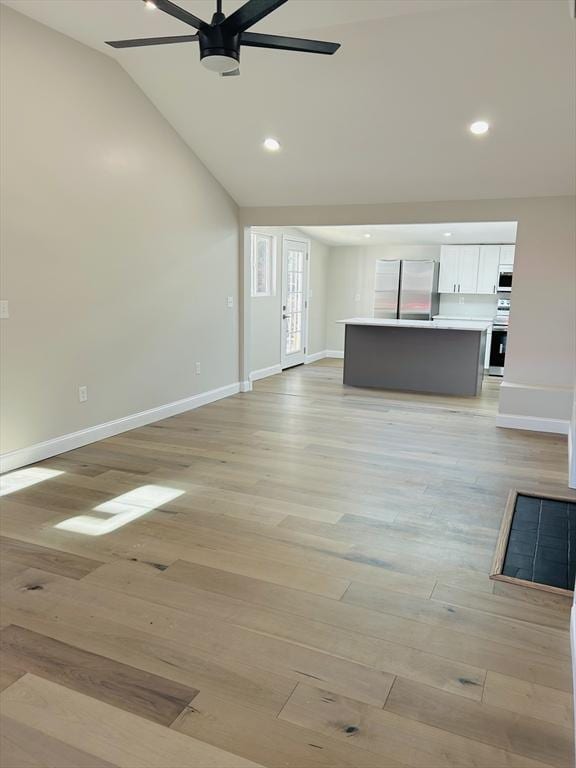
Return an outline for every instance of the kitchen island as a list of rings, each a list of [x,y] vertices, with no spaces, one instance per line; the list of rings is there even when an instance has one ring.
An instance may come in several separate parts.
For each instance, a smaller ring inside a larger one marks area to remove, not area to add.
[[[338,322],[345,325],[344,384],[350,386],[423,392],[452,395],[477,396],[481,392],[487,331],[491,325],[486,322],[439,320],[401,320],[357,317]]]

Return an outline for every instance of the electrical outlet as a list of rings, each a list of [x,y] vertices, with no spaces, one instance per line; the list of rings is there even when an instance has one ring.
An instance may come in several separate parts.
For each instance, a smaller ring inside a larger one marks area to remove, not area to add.
[[[196,375],[200,375],[201,373],[201,364],[200,362],[196,362],[195,365],[195,371]]]
[[[0,319],[8,319],[9,317],[9,307],[8,302],[7,300],[4,300],[0,301]]]
[[[86,402],[88,399],[88,391],[87,386],[79,386],[78,392],[79,398],[79,402]]]
[[[355,300],[356,302],[360,302],[361,298],[360,294],[356,294],[355,296]]]
[[[233,308],[234,304],[233,296],[228,296],[227,299],[227,307],[229,308]]]

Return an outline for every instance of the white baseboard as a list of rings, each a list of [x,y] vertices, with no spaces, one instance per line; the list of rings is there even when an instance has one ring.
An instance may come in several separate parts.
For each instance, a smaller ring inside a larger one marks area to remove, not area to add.
[[[17,450],[0,454],[0,473],[10,471],[121,433],[125,432],[216,401],[238,393],[241,389],[238,382],[180,400],[101,424]]]
[[[503,428],[542,432],[552,433],[565,435],[569,434],[569,420],[546,418],[507,414],[499,414],[496,418],[496,425]]]
[[[325,357],[330,358],[343,359],[344,357],[344,353],[343,351],[335,350],[326,350],[326,352]]]
[[[249,392],[253,390],[252,381],[248,380],[249,381],[244,381],[240,382],[240,392],[244,393]]]
[[[264,378],[282,373],[281,365],[275,365],[269,367],[256,370],[251,372],[249,377],[251,382],[259,380]]]
[[[325,358],[326,356],[326,349],[316,353],[307,354],[305,360],[305,364],[310,364]]]

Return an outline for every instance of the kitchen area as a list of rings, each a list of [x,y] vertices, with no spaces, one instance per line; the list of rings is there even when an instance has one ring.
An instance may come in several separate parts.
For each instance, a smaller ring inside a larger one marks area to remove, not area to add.
[[[503,377],[505,367],[516,244],[516,222],[477,222],[342,228],[331,236],[340,238],[341,245],[331,248],[328,283],[327,335],[335,340],[329,347],[341,346],[342,354],[335,350],[331,355],[344,357],[344,385],[472,397],[480,395],[484,377]]]
[[[473,245],[451,245],[441,247],[440,260],[402,260],[382,259],[376,261],[373,317],[364,318],[358,317],[340,321],[345,327],[344,368],[343,380],[346,385],[475,397],[481,393],[484,371],[501,377],[504,371],[514,252],[515,247],[508,244]],[[496,311],[493,318],[470,318],[461,312],[447,315],[440,312],[442,295],[449,296],[478,295],[496,297]]]

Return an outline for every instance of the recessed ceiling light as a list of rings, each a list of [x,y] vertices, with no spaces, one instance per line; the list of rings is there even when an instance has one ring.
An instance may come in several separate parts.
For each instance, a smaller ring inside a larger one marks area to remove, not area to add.
[[[481,120],[472,123],[469,127],[470,132],[476,135],[483,135],[488,133],[490,127],[488,122]]]
[[[145,5],[147,9],[153,10],[157,9],[157,7],[153,0],[145,0]]]
[[[269,137],[264,140],[263,145],[265,149],[271,152],[277,152],[280,148],[280,143],[276,139]]]
[[[452,232],[445,232],[444,235],[446,237],[450,237],[452,236]]]
[[[365,233],[364,236],[364,238],[370,238],[373,236],[369,233]]]

